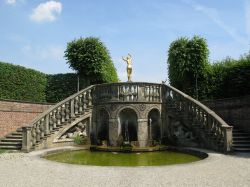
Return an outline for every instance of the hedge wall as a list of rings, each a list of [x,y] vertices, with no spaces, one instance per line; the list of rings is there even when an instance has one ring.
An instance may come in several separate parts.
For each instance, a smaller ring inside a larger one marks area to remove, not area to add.
[[[77,83],[78,81],[77,74],[71,73],[66,73],[68,74],[63,74],[47,75],[46,97],[46,101],[49,102],[58,102],[71,95],[77,92]],[[83,89],[88,86],[87,81],[85,81],[85,79],[80,77],[79,80],[79,88],[80,90]]]
[[[19,66],[6,63],[0,62],[0,98],[3,99],[24,100],[24,101],[45,102],[46,100],[45,90],[46,90],[47,79],[45,74],[37,71]]]
[[[56,103],[62,100],[76,92],[77,92],[77,75],[73,73],[61,74],[49,75],[30,69],[25,68],[21,66],[0,62],[0,99],[20,100],[24,101],[39,102],[45,102]],[[88,86],[88,81],[85,81],[85,79],[80,77],[79,86],[80,90]]]
[[[250,59],[246,56],[244,57],[243,57],[239,60],[234,60],[229,58],[222,61],[214,64],[211,66],[210,85],[210,98],[216,99],[234,97],[238,97],[246,95],[250,95]]]

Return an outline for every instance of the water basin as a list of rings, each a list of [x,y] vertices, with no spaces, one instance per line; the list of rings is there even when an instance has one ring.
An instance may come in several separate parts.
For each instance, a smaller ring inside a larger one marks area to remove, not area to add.
[[[59,162],[73,164],[85,165],[104,166],[155,166],[166,165],[181,164],[185,163],[194,162],[202,159],[201,157],[179,152],[171,151],[146,152],[137,153],[105,152],[98,152],[86,150],[78,150],[76,151],[65,151],[46,155],[44,158],[49,160]]]

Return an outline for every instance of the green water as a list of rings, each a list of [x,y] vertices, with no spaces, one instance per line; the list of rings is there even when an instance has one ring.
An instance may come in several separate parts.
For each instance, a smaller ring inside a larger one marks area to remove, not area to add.
[[[191,155],[177,152],[167,151],[155,152],[133,153],[123,153],[101,152],[93,152],[86,150],[81,150],[79,151],[68,151],[52,154],[45,156],[45,158],[49,160],[54,161],[73,164],[85,165],[106,166],[153,166],[166,165],[179,164],[197,161],[202,159],[198,157]]]

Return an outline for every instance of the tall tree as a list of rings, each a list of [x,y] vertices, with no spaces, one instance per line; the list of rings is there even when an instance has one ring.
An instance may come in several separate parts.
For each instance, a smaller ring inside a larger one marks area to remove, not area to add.
[[[117,82],[118,78],[116,70],[109,54],[108,50],[102,42],[98,38],[92,37],[85,38],[80,38],[72,41],[67,44],[67,48],[65,52],[65,57],[69,66],[73,69],[82,77],[88,80],[90,84],[97,83],[113,82]]]
[[[192,96],[198,98],[198,95],[202,97],[202,98],[206,97],[206,90],[207,72],[209,67],[208,58],[209,52],[206,41],[205,39],[197,36],[190,39],[182,37],[171,43],[168,53],[168,61],[167,59],[168,67],[168,73],[171,86],[172,85]]]

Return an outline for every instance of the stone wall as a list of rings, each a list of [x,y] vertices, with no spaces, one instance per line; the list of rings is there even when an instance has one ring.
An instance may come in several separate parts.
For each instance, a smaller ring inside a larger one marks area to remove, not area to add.
[[[225,99],[210,101],[208,101],[202,102],[206,105],[213,110],[221,117],[230,125],[244,129],[246,131],[250,132],[250,96],[244,96],[246,97],[242,97]]]
[[[33,103],[16,101],[2,100],[0,100],[0,137],[2,137],[6,135],[20,127],[24,126],[31,122],[35,117],[50,107],[53,104],[43,103]]]

